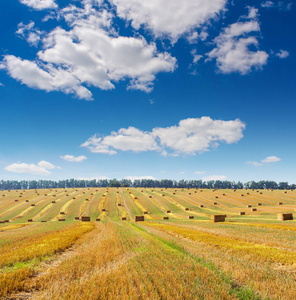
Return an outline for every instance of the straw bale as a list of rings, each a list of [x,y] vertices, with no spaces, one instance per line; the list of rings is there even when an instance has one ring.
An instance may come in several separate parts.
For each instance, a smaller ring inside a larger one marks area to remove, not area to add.
[[[225,222],[226,215],[211,215],[211,221],[214,222]]]
[[[163,217],[163,220],[169,220],[169,217]]]
[[[278,220],[283,221],[289,220],[293,220],[293,214],[291,213],[279,213],[278,216]]]
[[[82,216],[81,219],[82,222],[89,222],[90,221],[90,217],[88,216]]]
[[[144,221],[144,219],[145,221],[144,216],[135,216],[135,222]]]
[[[240,212],[240,215],[245,215],[245,212]]]
[[[194,216],[189,216],[189,219],[194,219]]]

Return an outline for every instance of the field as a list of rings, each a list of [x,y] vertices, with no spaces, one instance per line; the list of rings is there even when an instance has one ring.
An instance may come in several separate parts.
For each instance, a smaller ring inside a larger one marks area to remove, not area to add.
[[[239,190],[120,188],[71,188],[65,189],[22,190],[0,191],[0,299],[290,299],[295,299],[296,261],[296,220],[278,221],[278,214],[294,214],[296,207],[296,191],[270,190]],[[210,219],[214,215],[225,217],[225,222],[214,222]],[[135,222],[135,216],[144,216],[144,221]],[[91,221],[82,221],[88,216]]]

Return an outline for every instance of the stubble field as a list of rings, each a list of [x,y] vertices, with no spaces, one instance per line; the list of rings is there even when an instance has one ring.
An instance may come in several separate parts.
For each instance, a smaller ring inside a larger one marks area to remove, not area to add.
[[[294,213],[296,206],[296,191],[268,190],[237,190],[122,188],[92,188],[70,189],[17,190],[1,191],[0,200],[0,299],[295,299],[296,261],[296,226],[294,220],[278,221],[278,213]],[[211,222],[211,215],[226,215],[225,222]],[[135,216],[143,216],[145,221],[135,222]],[[90,216],[90,221],[81,221]]]

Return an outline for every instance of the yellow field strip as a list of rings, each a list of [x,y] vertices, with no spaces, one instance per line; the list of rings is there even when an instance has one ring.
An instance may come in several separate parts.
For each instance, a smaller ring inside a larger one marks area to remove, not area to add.
[[[255,227],[267,228],[272,229],[285,230],[296,231],[296,226],[281,225],[275,224],[266,224],[252,223],[234,222],[225,222],[225,224],[238,225],[248,226]]]
[[[32,206],[30,206],[21,213],[13,218],[12,219],[13,221],[19,219],[28,213],[33,209],[35,208]]]
[[[75,199],[70,199],[72,200],[67,201],[62,207],[60,210],[60,213],[50,221],[56,221],[60,218],[64,216],[67,212],[67,210],[70,205],[74,200],[75,202]]]
[[[50,203],[42,209],[37,215],[32,218],[33,222],[34,221],[38,219],[50,208],[54,205],[54,203]]]
[[[14,224],[10,225],[0,228],[0,232],[6,231],[9,230],[16,229],[26,226],[31,225],[28,223],[24,224],[24,223],[22,224]]]
[[[0,218],[3,214],[4,215],[13,210],[17,208],[27,202],[23,202],[21,203],[20,203],[3,212],[0,214]]]
[[[251,243],[216,235],[202,232],[195,229],[187,229],[183,227],[180,227],[168,225],[164,225],[156,223],[146,223],[145,226],[150,226],[167,232],[176,234],[194,241],[205,243],[209,245],[213,245],[215,247],[219,247],[241,253],[248,254],[252,254],[262,258],[265,260],[282,263],[294,266],[296,267],[296,252],[284,250],[264,245]]]
[[[117,205],[118,210],[120,211],[121,215],[122,218],[126,218],[127,217],[127,213],[125,209],[124,205],[122,201],[122,197],[120,193],[116,193],[117,204],[121,204],[119,205],[121,206]]]
[[[147,211],[140,203],[138,199],[135,195],[131,194],[129,194],[133,200],[135,204],[143,213]],[[145,213],[145,218],[150,219],[150,220],[153,219],[151,216],[152,215],[146,214]]]

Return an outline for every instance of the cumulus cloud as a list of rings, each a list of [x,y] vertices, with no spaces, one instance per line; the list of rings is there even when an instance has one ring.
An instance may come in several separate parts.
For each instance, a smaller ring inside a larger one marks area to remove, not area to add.
[[[205,171],[195,171],[194,174],[197,175],[201,175],[205,173]]]
[[[204,181],[213,181],[220,180],[222,181],[227,180],[227,176],[223,175],[212,175],[204,177],[201,179]]]
[[[277,162],[281,161],[281,158],[274,156],[269,156],[267,157],[260,162],[265,163],[270,163]]]
[[[292,9],[293,3],[291,2],[285,3],[284,1],[280,1],[276,3],[273,2],[275,1],[266,1],[261,4],[261,7],[266,8],[276,8],[281,10],[288,11]]]
[[[18,29],[16,33],[17,34],[21,37],[27,40],[28,43],[32,46],[33,46],[37,47],[41,39],[42,34],[44,34],[44,32],[42,32],[36,28],[35,29],[35,24],[32,20],[28,25],[22,23],[22,22],[18,25]]]
[[[118,16],[131,22],[132,26],[137,30],[142,25],[152,31],[155,36],[160,37],[168,37],[172,40],[175,41],[183,34],[197,27],[200,27],[209,20],[216,17],[225,7],[227,0],[213,0],[209,1],[199,0],[181,0],[183,1],[175,0],[110,0],[110,2],[114,4],[116,8]]]
[[[48,170],[52,170],[59,167],[55,166],[49,162],[45,161],[40,161],[40,162],[36,164],[18,163],[14,163],[4,168],[4,170],[15,173],[26,173],[34,175],[49,175],[52,173]]]
[[[20,0],[21,3],[30,7],[37,10],[50,9],[58,8],[57,7],[57,5],[54,0]]]
[[[59,157],[66,161],[71,162],[81,162],[87,159],[87,157],[82,155],[80,156],[75,157],[71,155],[63,155],[65,156],[61,156]]]
[[[277,162],[281,161],[281,158],[274,156],[269,156],[264,159],[260,161],[262,162],[251,161],[245,162],[248,164],[250,164],[256,167],[263,166],[264,164]]]
[[[147,179],[156,180],[156,178],[152,176],[126,176],[125,179],[130,180],[133,182],[133,181],[138,180]]]
[[[91,137],[84,143],[80,146],[86,147],[92,152],[97,153],[116,154],[118,150],[125,151],[143,152],[148,151],[157,151],[161,153],[165,156],[171,155],[176,156],[182,154],[186,154],[193,155],[197,152],[201,153],[210,150],[210,148],[217,148],[221,142],[229,144],[238,142],[243,136],[243,131],[246,125],[238,119],[231,121],[213,120],[209,117],[203,117],[201,118],[190,118],[180,121],[178,125],[162,128],[161,127],[153,128],[152,131],[142,131],[134,127],[124,128],[105,137],[96,135]]]
[[[173,72],[177,66],[176,59],[166,52],[158,52],[155,42],[148,43],[142,36],[132,37],[121,36],[111,27],[113,15],[104,9],[95,9],[89,1],[83,1],[83,9],[72,5],[59,12],[59,16],[64,18],[71,29],[65,30],[60,27],[55,28],[42,39],[43,49],[39,51],[34,62],[11,55],[5,55],[1,68],[5,68],[11,77],[32,88],[48,91],[61,91],[67,94],[74,94],[81,99],[92,100],[92,94],[87,86],[91,86],[105,90],[114,89],[117,81],[128,81],[128,88],[150,92],[153,88],[153,83],[158,72]],[[19,29],[19,34],[24,36],[26,32],[32,33],[26,39],[33,44],[38,42],[38,32],[31,32],[34,25],[32,21],[26,28],[23,24]]]
[[[256,167],[262,166],[264,164],[254,161],[249,161],[245,163],[250,164]]]
[[[290,55],[288,51],[284,50],[281,50],[275,55],[282,59],[286,58]]]
[[[264,7],[268,7],[266,8],[273,7],[275,5],[273,1],[266,1],[262,3],[261,6]]]
[[[208,60],[216,59],[217,66],[220,72],[226,74],[237,72],[243,75],[247,74],[253,69],[261,69],[266,64],[269,55],[264,51],[257,50],[254,51],[249,48],[258,48],[258,40],[254,33],[260,32],[260,28],[258,20],[258,10],[249,6],[249,14],[241,17],[242,21],[235,23],[224,29],[220,35],[213,40],[216,46],[212,51],[208,53]]]

